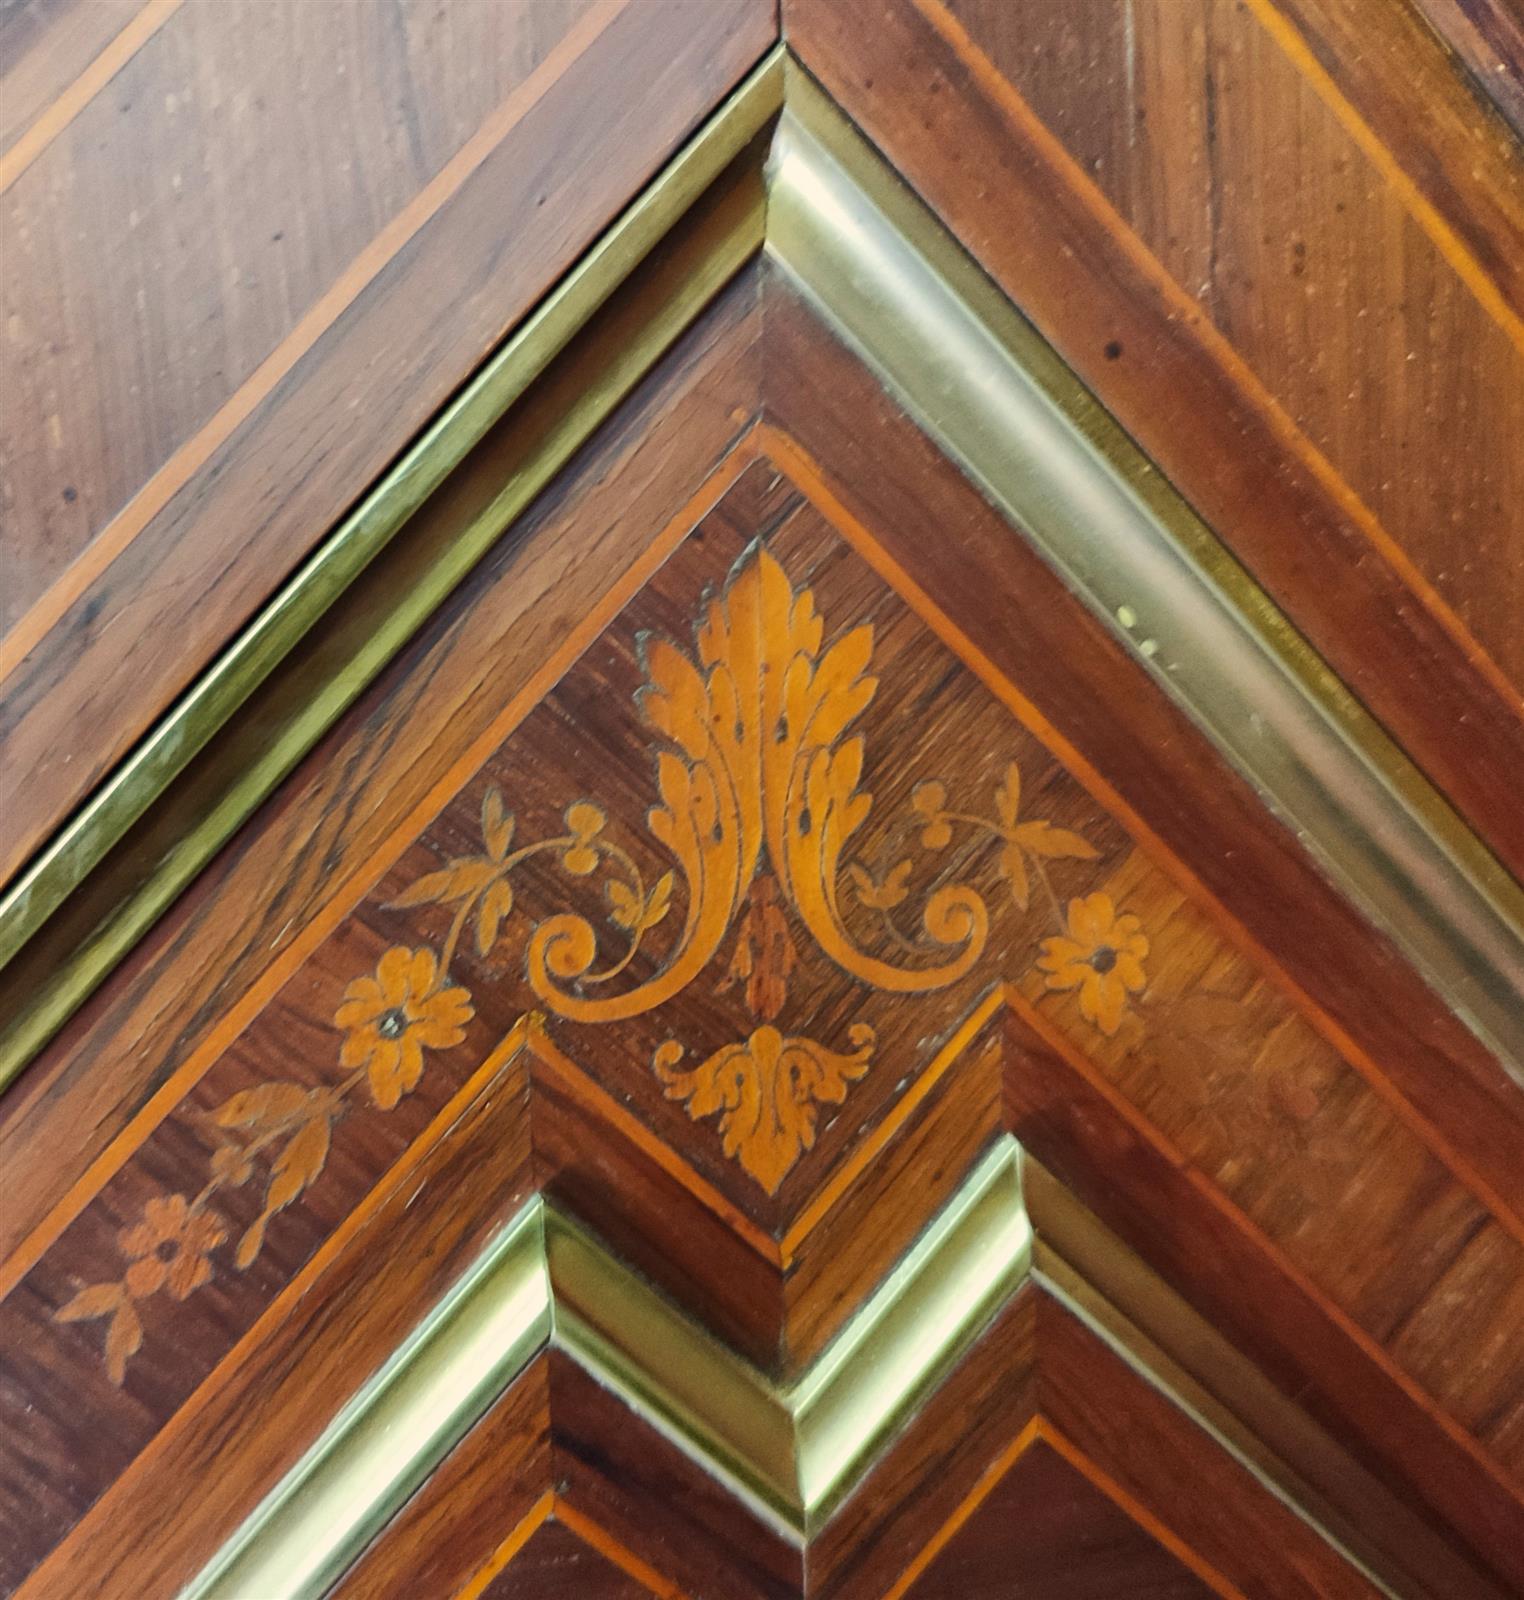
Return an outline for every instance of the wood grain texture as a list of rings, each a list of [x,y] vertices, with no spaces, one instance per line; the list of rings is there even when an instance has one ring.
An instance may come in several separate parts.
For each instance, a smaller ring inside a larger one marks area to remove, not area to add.
[[[1020,686],[1016,706],[1115,813],[1151,840],[1161,866],[1204,910],[1215,903],[1228,936],[1336,1049],[1494,1212],[1516,1219],[1518,1156],[1524,1131],[1517,1092],[1500,1067],[1327,884],[1288,834],[1267,822],[1258,801],[1160,691],[1143,681],[1108,633],[882,395],[875,382],[782,287],[768,299],[768,409],[815,461],[830,464],[817,492],[837,499],[842,525],[855,520],[918,596],[917,606],[982,667],[987,683]]]
[[[177,0],[96,0],[92,3],[8,6],[0,20],[0,189],[6,189],[88,99],[98,78],[127,57]]]
[[[677,1593],[643,1563],[636,1569],[642,1576],[636,1576],[561,1521],[551,1520],[541,1526],[507,1567],[481,1592],[484,1600],[570,1600],[646,1600],[647,1596]],[[655,1582],[642,1581],[648,1571]]]
[[[1514,576],[1521,571],[1515,518],[1520,350],[1473,296],[1336,116],[1244,8],[1223,7],[1206,98],[1203,24],[1192,7],[950,11],[935,0],[902,0],[865,29],[851,9],[801,0],[787,12],[791,44],[1400,742],[1515,871],[1524,870],[1524,838],[1508,775],[1524,766]],[[1129,50],[1153,49],[1144,25],[1183,30],[1158,44],[1159,83],[1121,72]],[[1307,154],[1308,172],[1279,165],[1295,182],[1262,182],[1265,139]],[[1439,420],[1463,404],[1475,449],[1460,472]],[[1064,125],[1002,74],[1003,63],[1035,95],[1034,80],[1067,107]],[[1074,128],[1108,139],[1106,164],[1076,142]],[[1057,58],[1039,49],[1047,28],[1070,41]],[[1142,95],[1155,111],[1139,123],[1126,108]],[[1221,73],[1238,86],[1225,102],[1216,87]],[[1119,192],[1113,174],[1131,171],[1130,190]],[[1396,291],[1411,278],[1416,292],[1402,304]]]
[[[1214,1592],[1040,1436],[1018,1459],[963,1526],[905,1592],[909,1600],[1110,1600],[1121,1593],[1142,1600],[1197,1600]]]
[[[529,12],[486,6],[400,34],[370,7],[317,18],[301,6],[282,14],[293,52],[335,75],[331,94],[307,85],[272,41],[263,7],[242,19],[192,0],[143,46],[107,95],[92,102],[4,198],[22,266],[7,273],[11,330],[30,342],[11,361],[29,388],[21,415],[36,418],[9,441],[27,460],[6,516],[35,531],[63,524],[67,556],[81,556],[0,649],[0,751],[30,781],[10,798],[0,842],[0,874],[14,870],[192,677],[626,201],[771,41],[772,8],[745,0],[717,6],[682,0],[593,0]],[[177,118],[195,125],[207,148],[180,166],[182,199],[160,202],[158,139],[180,150]],[[250,136],[240,115],[286,140],[249,171]],[[66,174],[83,190],[70,211],[46,198]],[[387,153],[362,168],[346,153],[358,140]],[[126,175],[93,155],[107,135],[114,158],[136,163]],[[66,753],[48,730],[63,721],[74,730]],[[57,577],[64,559],[43,554],[36,570]],[[77,320],[64,330],[48,324],[65,306]]]
[[[56,1357],[49,1382],[18,1365],[16,1406],[84,1371],[118,1453],[47,1537],[104,1495],[54,1560],[87,1561],[110,1517],[128,1517],[167,1438],[196,1441],[197,1387],[364,1193],[505,1050],[530,1088],[534,1177],[663,1289],[765,1369],[784,1375],[819,1350],[967,1171],[996,1129],[1011,1014],[1164,1165],[1192,1180],[1260,1285],[1292,1284],[1271,1356],[1309,1383],[1326,1367],[1365,1385],[1397,1416],[1360,1413],[1374,1462],[1412,1503],[1442,1511],[1489,1562],[1516,1512],[1524,1377],[1507,1338],[1524,1297],[1524,1241],[1485,1174],[1500,1159],[1454,1097],[1443,1128],[1405,1091],[1460,1032],[1327,890],[1138,669],[778,282],[744,280],[517,536],[460,592],[283,795],[295,818],[333,755],[358,739],[372,775],[407,770],[417,797],[343,874],[266,977],[224,954],[232,1000],[15,1256],[11,1344]],[[810,1562],[883,1585],[928,1535],[888,1494],[833,1523]],[[527,615],[496,603],[516,573],[541,571],[525,591],[570,639],[528,630],[537,654],[480,663]],[[632,1506],[597,1503],[587,1514],[657,1571],[688,1582]],[[174,1334],[122,1340],[118,1321],[180,1273]],[[588,529],[625,564],[592,602],[565,558]],[[1163,1490],[1117,1440],[1099,1440],[1126,1492],[1169,1523]],[[475,709],[445,726],[394,707],[396,695],[459,695]],[[1390,1444],[1432,1440],[1441,1483],[1408,1483]],[[1212,1572],[1235,1570],[1224,1523],[1197,1516],[1185,1544],[1223,1545]],[[713,428],[645,458],[664,428],[697,416]],[[605,1476],[607,1445],[589,1424],[576,1459]],[[1320,940],[1344,963],[1348,1028],[1329,1014],[1337,971]],[[1287,1593],[1316,1592],[1292,1541]],[[1403,997],[1402,1027],[1382,1013],[1381,982]],[[859,1071],[819,1067],[850,1040]],[[650,499],[621,493],[653,461]],[[767,1033],[800,1053],[778,1072]],[[216,879],[201,907],[233,914]],[[43,1170],[34,1129],[16,1148]],[[145,1266],[170,1230],[175,1254]],[[1461,1296],[1481,1313],[1456,1325]]]
[[[1254,0],[1248,5],[1136,6],[1129,32],[1122,7],[1101,3],[1088,16],[964,4],[960,13],[969,35],[1096,182],[1123,221],[1181,285],[1521,689],[1524,655],[1518,636],[1520,529],[1512,508],[1522,470],[1511,442],[1524,427],[1524,279],[1524,164],[1513,140],[1479,117],[1468,89],[1407,7]],[[1265,170],[1265,148],[1285,149],[1287,181],[1276,182]],[[1483,304],[1477,287],[1495,285],[1504,305]],[[1467,451],[1454,450],[1454,427],[1465,430]],[[1409,192],[1427,183],[1430,200]]]
[[[1508,0],[1416,0],[1417,7],[1442,39],[1468,69],[1477,88],[1494,105],[1517,137],[1524,141],[1524,18]]]
[[[1068,1443],[1070,1461],[1090,1464],[1111,1493],[1220,1593],[1270,1597],[1374,1597],[1379,1591],[1331,1549],[1327,1543],[1134,1370],[1066,1308],[1048,1296],[1038,1306],[1039,1410],[1051,1438]]]
[[[801,1551],[737,1501],[713,1478],[563,1355],[553,1351],[550,1360],[552,1447],[558,1497],[669,1581],[680,1593],[732,1600],[783,1600],[803,1592]]]
[[[1153,1561],[1138,1577],[1163,1571],[1190,1594],[1267,1597],[1372,1596],[1377,1591],[1325,1542],[1041,1287],[1031,1286],[997,1319],[810,1547],[810,1590],[824,1596],[945,1594],[949,1568],[972,1582],[1003,1571],[1012,1586],[1029,1583],[1033,1594],[1066,1593],[1040,1586],[1058,1556],[1042,1547],[1045,1517],[1056,1534],[1064,1530],[1065,1506],[1046,1498],[1029,1516],[1004,1518],[995,1528],[975,1526],[978,1515],[1033,1449],[1056,1450],[1127,1518],[1129,1547],[1142,1534]],[[1112,1538],[1123,1532],[1119,1521],[1105,1518]],[[1087,1553],[1099,1566],[1108,1558],[1104,1548]],[[1083,1581],[1085,1566],[1076,1561],[1071,1576]],[[1118,1592],[1080,1587],[1076,1593]]]
[[[0,1221],[7,1257],[44,1218],[51,1235],[78,1209],[66,1192],[100,1160],[112,1171],[223,1047],[229,1029],[241,1029],[374,880],[398,826],[433,815],[439,782],[493,727],[542,670],[598,611],[588,587],[626,584],[663,525],[677,538],[718,492],[703,487],[755,413],[755,283],[743,282],[691,335],[446,607],[391,672],[348,714],[0,1104],[0,1158],[14,1181]],[[303,707],[311,678],[325,664],[325,641],[316,639],[292,664],[292,679],[282,696],[252,707],[226,759],[236,767],[244,740],[272,737]],[[392,568],[354,590],[354,608],[325,640],[338,646],[346,629],[363,629],[394,578]],[[453,526],[447,510],[408,550],[418,560]]]
[[[1521,1500],[1448,1420],[1366,1340],[1351,1339],[1349,1322],[1247,1227],[1243,1215],[1223,1200],[1181,1154],[1148,1133],[1118,1099],[1013,1013],[1008,1016],[1006,1087],[1011,1126],[1034,1154],[1164,1278],[1402,1498],[1467,1543],[1477,1564],[1496,1573],[1504,1590],[1520,1581],[1519,1534],[1524,1522]]]
[[[17,1359],[5,1361],[7,1522],[26,1535],[6,1540],[7,1583],[32,1572],[21,1593],[172,1594],[199,1569],[517,1209],[529,1189],[530,1159],[523,1064],[516,1047],[495,1055],[345,1218],[333,1171],[304,1201],[303,1234],[321,1236],[320,1205],[336,1221],[294,1272],[294,1252],[276,1224],[257,1270],[239,1276],[219,1259],[221,1315],[242,1323],[238,1341],[206,1337],[207,1296],[178,1303],[164,1295],[143,1309],[146,1343],[117,1391],[46,1383],[20,1352],[50,1349],[56,1363],[68,1346],[18,1337]],[[25,1314],[26,1290],[5,1302],[8,1317]],[[78,1324],[79,1337],[95,1343],[99,1325]],[[358,1151],[344,1165],[363,1167]]]
[[[765,264],[748,268],[260,812],[0,1107],[0,1156],[20,1178],[0,1281],[0,1511],[25,1537],[1,1540],[0,1581],[28,1595],[174,1592],[532,1189],[543,1189],[722,1340],[782,1380],[819,1354],[1005,1125],[1360,1462],[1378,1504],[1436,1530],[1487,1592],[1524,1583],[1524,1221],[1517,1199],[1524,1111],[1500,1067],[1346,903],[1179,711]],[[1259,529],[1272,564],[1317,587],[1318,561],[1274,543],[1274,524],[1337,534],[1325,559],[1349,580],[1318,626],[1377,610],[1347,646],[1362,671],[1421,646],[1442,708],[1501,719],[1443,733],[1400,684],[1376,708],[1442,768],[1507,724],[1504,691],[1396,543],[1368,586],[1350,553],[1379,533],[1323,456],[1311,400],[1293,438],[1275,418],[1293,402],[1237,349],[1245,314],[1223,311],[1254,247],[1227,202],[1247,180],[1228,105],[1342,162],[1326,193],[1405,208],[1413,275],[1458,328],[1513,290],[1486,250],[1510,226],[1485,160],[1452,186],[1400,177],[1425,152],[1459,160],[1446,91],[1375,154],[1405,33],[1380,31],[1369,63],[1312,76],[1259,0],[1123,26],[1142,124],[1062,127],[1064,96],[1102,80],[1116,20],[1100,5],[1042,19],[1082,61],[1062,71],[1012,45],[1006,14],[924,0],[883,8],[882,30],[797,0],[806,53],[990,265],[1082,349],[1131,423],[1180,375],[1194,389],[1156,425],[1199,496]],[[1116,1577],[1173,1595],[1368,1596],[1368,1582],[1042,1277],[1010,1302],[802,1549],[558,1351],[505,1393],[342,1583],[341,1595],[932,1595],[1000,1580],[1085,1594]],[[206,757],[206,771],[287,725],[350,637],[514,465],[494,437]],[[1216,217],[1157,224],[1223,277],[1197,317],[1140,254],[1168,152],[1189,147],[1190,101],[1173,91],[1181,38],[1209,64]],[[605,82],[620,28],[647,0],[608,1],[606,24],[534,106]],[[1052,133],[1134,174],[1101,212]],[[1322,281],[1258,292],[1303,334],[1321,312]],[[243,494],[234,458],[185,490],[208,517]],[[1508,838],[1499,774],[1485,763],[1464,794]],[[176,798],[123,850],[173,840]],[[506,131],[436,218],[507,157]],[[1340,17],[1306,0],[1295,28],[1332,36]],[[18,180],[16,194],[90,114],[87,104]],[[1226,403],[1186,440],[1184,404]],[[969,179],[976,153],[1001,180],[1000,200]],[[159,538],[151,516],[106,573]],[[333,462],[330,485],[360,481],[360,456]],[[1217,457],[1265,446],[1255,474]],[[1352,343],[1338,380],[1378,362]],[[480,244],[502,215],[460,224]],[[681,53],[671,72],[711,84]]]
[[[513,1534],[528,1523],[525,1540],[533,1542],[537,1512],[551,1496],[548,1359],[542,1356],[515,1380],[337,1584],[333,1600],[412,1600],[421,1594],[460,1595]]]

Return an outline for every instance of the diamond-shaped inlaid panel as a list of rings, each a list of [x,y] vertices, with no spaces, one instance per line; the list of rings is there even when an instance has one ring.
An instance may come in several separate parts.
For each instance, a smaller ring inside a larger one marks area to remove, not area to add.
[[[497,747],[468,753],[433,819],[397,846],[368,891],[101,1187],[3,1303],[0,1334],[24,1350],[42,1324],[54,1364],[89,1401],[31,1418],[71,1460],[95,1437],[101,1484],[133,1457],[247,1335],[262,1340],[385,1190],[407,1202],[409,1163],[435,1144],[446,1163],[463,1106],[476,1104],[512,1134],[482,1216],[504,1214],[531,1174],[526,1042],[544,1038],[594,1091],[581,1139],[612,1205],[658,1170],[686,1189],[741,1253],[751,1284],[714,1324],[739,1345],[755,1301],[754,1360],[770,1360],[780,1284],[805,1233],[833,1213],[914,1107],[965,1092],[950,1068],[996,1007],[1010,1006],[1195,1154],[1253,1221],[1294,1248],[1298,1265],[1379,1339],[1411,1291],[1403,1257],[1385,1242],[1410,1237],[1420,1199],[1426,1229],[1446,1236],[1476,1221],[1463,1190],[1433,1204],[1436,1159],[1242,949],[1178,869],[1032,706],[916,593],[782,440],[774,453],[728,467],[729,487],[671,538],[667,554],[573,660],[548,663],[544,686],[505,710]],[[812,1351],[878,1278],[887,1256],[800,1303],[788,1344]],[[1363,1185],[1349,1156],[1351,1120],[1385,1140],[1389,1184]],[[632,1225],[659,1256],[662,1230],[690,1227],[649,1188]],[[925,1205],[903,1186],[895,1192],[900,1242],[924,1220]],[[620,1124],[647,1168],[603,1164]],[[91,1490],[48,1509],[48,1528],[66,1529]],[[945,1146],[963,1162],[983,1136],[976,1118]],[[39,1387],[13,1368],[4,1401],[22,1408]],[[409,730],[421,757],[441,730]],[[852,1237],[886,1232],[880,1211]]]
[[[1112,1032],[1142,979],[1146,939],[1094,894],[1128,850],[1123,836],[906,606],[772,467],[760,462],[490,760],[377,888],[375,925],[387,946],[334,1010],[348,1058],[392,1095],[414,1082],[432,1029],[485,1004],[541,1012],[558,1046],[760,1226],[780,1230],[995,984],[1044,960]],[[1064,906],[1079,897],[1079,936],[1116,937],[1116,952],[1091,1000]]]

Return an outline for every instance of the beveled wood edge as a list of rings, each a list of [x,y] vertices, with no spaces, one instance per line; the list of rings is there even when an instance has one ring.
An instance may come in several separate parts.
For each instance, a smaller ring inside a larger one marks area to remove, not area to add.
[[[1006,1136],[997,1139],[948,1203],[809,1369],[791,1383],[778,1385],[711,1336],[608,1253],[576,1220],[538,1196],[526,1205],[181,1594],[181,1600],[236,1600],[251,1593],[291,1600],[322,1596],[517,1375],[548,1349],[559,1349],[719,1482],[774,1534],[802,1547],[820,1530],[964,1353],[1028,1283],[1054,1296],[1383,1594],[1397,1596],[1375,1536],[1354,1538],[1290,1463],[1263,1444],[1253,1427],[1265,1386],[1245,1357],[1219,1352],[1214,1390],[1206,1391],[1189,1373],[1200,1320]],[[1148,1303],[1149,1333],[1090,1283],[1092,1273],[1114,1283],[1120,1254]],[[1295,1431],[1323,1456],[1340,1448],[1299,1412]],[[1049,1245],[1029,1215],[1028,1195],[1063,1236],[1065,1255]],[[1277,1396],[1276,1430],[1284,1439],[1290,1403]],[[1229,1404],[1222,1396],[1224,1366],[1239,1373]]]
[[[364,662],[318,692],[319,710],[291,741],[261,755],[194,833],[125,902],[105,909],[99,926],[0,1037],[0,1089],[17,1074],[466,572],[743,262],[764,248],[930,435],[1038,548],[1311,851],[1323,870],[1389,938],[1518,1083],[1524,1083],[1524,892],[1033,330],[780,45],[776,47],[353,514],[323,544],[205,676],[0,898],[0,967],[21,948],[194,755],[499,419],[531,394],[559,353],[738,160],[782,112],[754,198],[710,251],[696,284],[652,307],[650,338],[632,355],[591,379],[577,413],[456,544],[434,580],[381,629]]]
[[[243,821],[291,770],[463,577],[761,246],[764,204],[755,162],[737,177],[735,161],[778,112],[782,91],[781,47],[775,47],[519,327],[342,524],[332,531],[102,785],[10,882],[0,889],[0,970],[19,952],[311,629],[502,419],[528,403],[575,341],[643,266],[728,179],[751,185],[732,215],[700,232],[684,273],[656,282],[637,342],[601,351],[569,413],[478,518],[376,631],[364,658],[318,690],[297,738],[255,754],[235,790],[209,807],[206,818],[125,904],[108,909],[97,931],[0,1036],[0,1091],[11,1081]]]
[[[563,1351],[720,1481],[774,1532],[797,1543],[846,1494],[882,1444],[1027,1278],[1031,1239],[1021,1192],[1018,1147],[1007,1136],[992,1147],[950,1201],[817,1361],[793,1383],[781,1387],[714,1339],[616,1260],[573,1219],[539,1196],[530,1201],[184,1590],[184,1600],[322,1595],[512,1380],[547,1347]]]
[[[1480,1577],[1477,1570],[1348,1454],[1343,1445],[1124,1244],[1032,1155],[1023,1152],[1023,1188],[1035,1236],[1031,1278],[1140,1376],[1165,1395],[1276,1498],[1324,1534],[1369,1580],[1388,1593],[1475,1593],[1502,1600],[1502,1591]]]
[[[789,59],[783,115],[770,154],[766,251],[824,320],[934,441],[1025,536],[1312,853],[1322,870],[1394,944],[1518,1083],[1524,1086],[1524,891],[1334,675],[1251,577],[803,69]]]

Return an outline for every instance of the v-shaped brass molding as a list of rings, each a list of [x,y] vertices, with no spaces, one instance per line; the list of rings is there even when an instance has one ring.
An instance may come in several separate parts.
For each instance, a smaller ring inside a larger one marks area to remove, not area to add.
[[[539,1197],[529,1202],[182,1593],[179,1600],[319,1600],[517,1376],[551,1348],[571,1358],[716,1479],[781,1537],[804,1545],[831,1519],[894,1437],[1007,1304],[1029,1281],[1052,1295],[1383,1592],[1394,1591],[1309,1509],[1307,1487],[1249,1431],[1254,1419],[1230,1415],[1085,1280],[1086,1260],[1097,1253],[1111,1272],[1130,1256],[1006,1135],[996,1140],[949,1201],[816,1361],[792,1382],[780,1386],[713,1338],[624,1266],[575,1220]],[[1068,1260],[1033,1232],[1028,1196],[1054,1224],[1075,1258]],[[1145,1271],[1145,1296],[1156,1311],[1171,1298]],[[1199,1344],[1204,1333],[1188,1319],[1178,1334],[1184,1345]]]
[[[779,46],[758,68],[357,509],[313,554],[187,695],[0,899],[0,966],[13,957],[82,883],[66,959],[47,962],[0,1036],[0,1085],[21,1069],[251,811],[269,793],[746,260],[764,249],[938,444],[1021,529],[1312,850],[1327,872],[1524,1084],[1524,894],[1023,319]],[[489,430],[535,408],[544,379],[574,357],[579,382],[529,421],[517,461],[428,568],[313,689],[277,738],[256,744],[221,787],[194,797],[190,821],[152,868],[90,896],[89,874],[422,505],[461,469]],[[628,299],[633,311],[613,326],[601,310]]]
[[[1031,1231],[1022,1197],[1019,1150],[1003,1137],[828,1348],[792,1383],[781,1387],[716,1341],[617,1261],[578,1223],[539,1197],[533,1199],[332,1423],[183,1595],[182,1600],[318,1597],[330,1586],[518,1373],[548,1347],[571,1356],[786,1537],[803,1541],[839,1504],[889,1437],[1024,1282],[1031,1263]]]

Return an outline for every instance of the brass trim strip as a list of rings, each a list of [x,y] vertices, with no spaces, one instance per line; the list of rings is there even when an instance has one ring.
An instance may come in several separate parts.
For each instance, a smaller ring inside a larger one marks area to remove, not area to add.
[[[0,969],[10,962],[148,808],[500,421],[517,407],[616,292],[712,189],[725,170],[778,112],[782,89],[781,50],[774,50],[514,334],[348,519],[325,540],[195,685],[0,896]],[[486,508],[455,536],[441,558],[321,691],[301,718],[252,759],[229,794],[223,795],[132,896],[76,947],[0,1037],[0,1088],[7,1084],[383,667],[449,592],[760,246],[765,204],[756,176],[751,190],[709,229],[699,252],[652,310],[637,335],[609,351],[563,419],[541,439]]]
[[[1252,1440],[1202,1394],[1191,1395],[1187,1376],[1176,1368],[1167,1383],[1158,1368],[1142,1357],[1134,1331],[1109,1306],[1087,1291],[1087,1286],[1061,1257],[1046,1249],[1039,1252],[1032,1279],[1114,1353],[1132,1371],[1171,1402],[1286,1509],[1313,1527],[1340,1556],[1388,1600],[1399,1600],[1398,1592],[1325,1524],[1314,1522],[1289,1486],[1287,1474],[1265,1456]]]
[[[564,1351],[721,1482],[782,1536],[800,1544],[840,1500],[899,1426],[1025,1280],[1031,1248],[1014,1141],[1004,1136],[985,1156],[898,1266],[797,1383],[783,1388],[719,1343],[614,1258],[577,1223],[536,1196],[349,1404],[180,1596],[180,1600],[315,1600],[331,1586],[504,1389],[548,1346]]]
[[[546,1344],[551,1328],[551,1294],[544,1249],[543,1205],[536,1199],[526,1207],[347,1405],[201,1573],[182,1592],[182,1600],[248,1600],[252,1597],[322,1596],[510,1383]]]
[[[553,425],[534,427],[505,484],[364,641],[343,654],[326,682],[129,887],[88,906],[15,987],[15,1010],[0,1036],[2,1088],[61,1025],[741,265],[763,245],[844,338],[991,499],[1009,515],[1307,845],[1329,877],[1380,927],[1519,1082],[1524,1083],[1524,893],[995,287],[778,46],[347,521],[326,542],[0,900],[0,966],[13,957],[507,411],[515,416],[581,330],[785,108],[766,175],[751,171],[738,204],[712,222],[698,258],[659,287],[647,323],[624,337]]]
[[[799,1503],[808,1532],[820,1526],[849,1493],[870,1462],[1025,1281],[1031,1265],[1033,1238],[1022,1189],[1021,1151],[1012,1137],[999,1139],[880,1286],[784,1397],[795,1420]]]
[[[1257,1371],[1228,1346],[1215,1356],[1215,1393],[1178,1363],[1200,1354],[1202,1334],[1189,1311],[1022,1152],[1011,1135],[1001,1135],[826,1351],[791,1385],[779,1385],[718,1341],[617,1260],[578,1223],[536,1196],[338,1416],[181,1595],[179,1600],[318,1600],[505,1389],[546,1349],[560,1349],[724,1486],[779,1536],[801,1547],[829,1520],[885,1448],[1026,1282],[1039,1282],[1386,1594],[1395,1593],[1388,1553],[1366,1548],[1342,1515],[1251,1430],[1256,1411],[1270,1404],[1280,1433],[1306,1437],[1338,1482],[1359,1469],[1326,1459],[1339,1448],[1277,1392],[1266,1403]],[[1134,1263],[1151,1321],[1146,1333],[1092,1279],[1117,1276],[1118,1263]],[[1047,1216],[1067,1248],[1060,1256],[1043,1235]]]
[[[789,63],[783,116],[771,154],[766,250],[849,346],[1003,513],[1012,520],[1308,847],[1324,871],[1394,943],[1517,1080],[1524,1084],[1524,893],[1307,645],[1261,590],[1010,304],[800,69]]]

